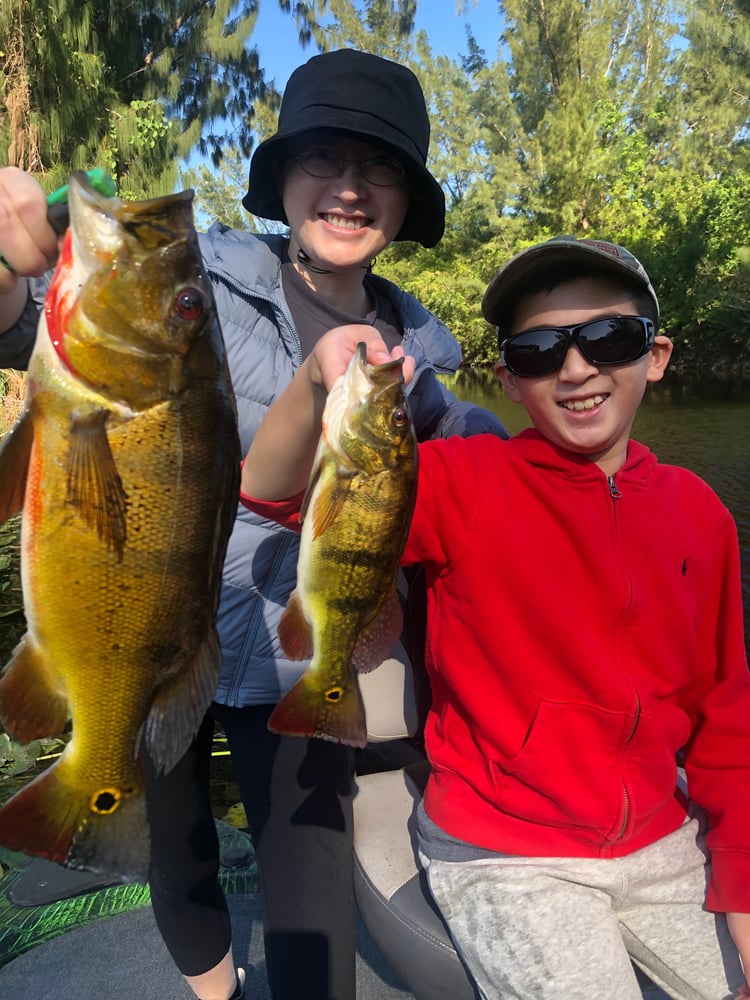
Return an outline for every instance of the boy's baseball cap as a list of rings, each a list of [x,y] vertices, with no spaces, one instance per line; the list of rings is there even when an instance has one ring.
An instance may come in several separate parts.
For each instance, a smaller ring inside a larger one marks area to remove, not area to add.
[[[430,124],[422,89],[416,75],[405,66],[372,54],[352,49],[341,49],[314,56],[291,74],[283,95],[276,133],[260,144],[251,157],[248,190],[242,202],[247,210],[263,218],[287,222],[282,198],[277,186],[276,168],[289,154],[290,142],[318,129],[326,129],[369,142],[388,151],[402,164],[409,182],[409,204],[401,229],[394,239],[415,241],[432,248],[444,234],[445,200],[442,188],[426,167],[430,133]]]
[[[651,296],[659,316],[658,299],[645,268],[633,254],[621,246],[607,241],[590,239],[578,239],[571,235],[563,235],[530,247],[522,251],[505,264],[490,281],[482,300],[482,312],[485,319],[496,326],[501,326],[504,319],[508,317],[514,303],[524,292],[524,287],[531,276],[541,270],[549,270],[551,278],[555,268],[560,265],[579,264],[583,270],[587,268],[600,272],[627,279],[630,284],[641,286]]]

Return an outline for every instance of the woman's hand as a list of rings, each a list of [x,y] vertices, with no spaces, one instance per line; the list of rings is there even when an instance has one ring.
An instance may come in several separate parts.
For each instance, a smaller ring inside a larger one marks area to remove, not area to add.
[[[406,384],[414,376],[415,363],[413,358],[405,356],[404,349],[400,345],[390,351],[378,332],[374,327],[363,324],[352,324],[334,328],[326,333],[317,343],[307,363],[309,377],[313,385],[323,388],[327,394],[339,376],[345,372],[359,343],[364,342],[367,346],[367,361],[371,364],[382,364],[398,358],[404,357],[403,373]]]
[[[340,375],[345,372],[359,342],[367,344],[367,360],[374,365],[404,356],[403,348],[397,346],[391,353],[374,327],[360,324],[352,324],[331,329],[320,339],[289,385],[271,406],[256,433],[245,460],[242,473],[242,493],[259,500],[278,500],[293,497],[307,486],[321,431],[322,416],[328,393]],[[404,378],[409,379],[414,375],[414,359],[406,358],[404,362]]]

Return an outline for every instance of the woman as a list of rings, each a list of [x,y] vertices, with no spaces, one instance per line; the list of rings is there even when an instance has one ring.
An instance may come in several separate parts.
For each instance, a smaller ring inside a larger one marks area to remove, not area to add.
[[[415,75],[403,66],[364,52],[342,50],[315,56],[293,73],[284,92],[277,133],[259,146],[252,157],[245,206],[253,214],[289,225],[289,235],[256,236],[215,224],[200,242],[223,330],[238,408],[243,455],[265,413],[325,330],[348,322],[373,324],[391,347],[400,343],[415,360],[417,373],[410,386],[410,403],[419,438],[504,430],[492,414],[459,402],[436,381],[435,372],[455,371],[461,352],[448,330],[413,298],[372,272],[376,257],[394,240],[411,240],[432,248],[444,233],[444,196],[426,166],[430,127],[423,95]],[[274,706],[308,665],[284,657],[275,629],[295,583],[298,537],[240,507],[226,559],[218,624],[224,662],[215,701],[189,752],[167,776],[156,776],[148,766],[152,856],[151,889],[154,913],[169,951],[199,1000],[226,1000],[243,996],[244,972],[234,969],[228,911],[217,877],[219,851],[209,792],[210,753],[215,720],[227,736],[258,862],[268,978],[274,1000],[352,999],[355,995],[355,915],[352,880],[353,751],[336,743],[270,734],[265,724]],[[19,181],[0,170],[0,217],[7,216],[13,237],[1,237],[0,250],[21,274],[38,273],[55,253],[56,243],[36,216],[17,215],[5,190]],[[15,285],[7,292],[6,335],[0,335],[0,364],[26,364],[46,283],[30,282],[31,294],[17,323],[23,296]],[[2,274],[0,292],[12,281]]]

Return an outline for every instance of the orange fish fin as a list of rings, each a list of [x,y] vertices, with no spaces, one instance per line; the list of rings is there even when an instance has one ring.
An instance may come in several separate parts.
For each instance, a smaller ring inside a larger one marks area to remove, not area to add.
[[[321,686],[312,670],[308,670],[283,697],[272,712],[268,722],[269,730],[279,734],[315,737],[356,747],[364,747],[367,741],[364,707],[358,685],[354,674],[348,673],[345,685],[332,685],[327,689]]]
[[[349,494],[353,480],[353,476],[340,475],[330,478],[328,484],[321,487],[313,506],[313,518],[312,539],[316,539],[332,526],[341,512]]]
[[[282,650],[286,656],[293,660],[307,659],[313,655],[313,637],[311,625],[304,614],[302,603],[296,588],[291,594],[287,605],[280,619],[277,631]]]
[[[210,628],[192,658],[183,669],[171,674],[157,686],[144,729],[146,746],[157,771],[166,773],[176,764],[186,751],[199,727],[212,700],[218,681],[221,657],[218,639],[215,629]]]
[[[122,559],[127,537],[126,524],[127,497],[112,454],[105,427],[109,414],[107,410],[100,410],[86,415],[73,415],[71,421],[69,447],[67,457],[67,489],[66,502],[75,507],[86,524],[96,529],[99,538]]]
[[[27,743],[34,739],[57,736],[62,732],[68,718],[68,703],[61,681],[49,668],[27,633],[16,647],[0,679],[0,714],[10,735],[19,742]]]
[[[34,435],[32,418],[28,409],[21,416],[9,433],[4,437],[0,449],[0,522],[4,521],[20,511],[23,507],[26,483]]]
[[[12,850],[49,859],[66,867],[146,880],[150,853],[142,777],[136,769],[127,788],[86,786],[66,759],[71,743],[59,760],[13,796],[0,810],[0,844]]]
[[[402,633],[403,623],[403,612],[395,585],[376,616],[359,634],[352,657],[352,668],[358,672],[368,672],[379,666],[388,656]]]

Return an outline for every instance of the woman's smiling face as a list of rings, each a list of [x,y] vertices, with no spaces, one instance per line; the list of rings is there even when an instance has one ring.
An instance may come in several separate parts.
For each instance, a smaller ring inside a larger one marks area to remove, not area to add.
[[[558,447],[591,458],[609,475],[617,471],[625,461],[631,428],[647,382],[661,380],[673,347],[667,337],[657,335],[652,351],[635,361],[616,366],[596,365],[586,360],[575,345],[569,348],[560,370],[538,378],[516,376],[499,363],[495,368],[495,374],[512,400],[523,404],[537,430]],[[522,298],[515,310],[511,335],[539,327],[560,327],[579,324],[601,317],[639,315],[638,304],[621,285],[604,277],[586,277]]]
[[[356,163],[346,163],[342,176],[329,178],[317,178],[306,173],[294,158],[295,154],[312,148],[329,150],[345,160],[361,161],[380,156],[395,159],[388,151],[363,141],[330,133],[317,132],[305,137],[292,152],[284,167],[281,178],[283,203],[291,233],[291,257],[299,247],[318,265],[334,272],[354,267],[367,268],[372,260],[391,243],[401,228],[409,203],[407,183],[403,180],[392,186],[379,186],[364,180]]]

